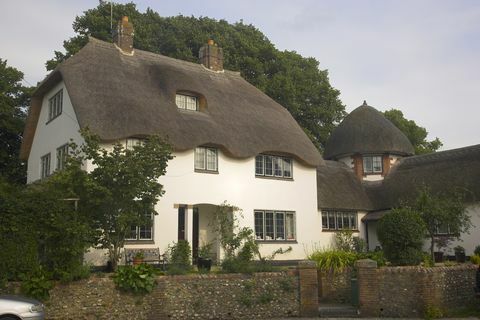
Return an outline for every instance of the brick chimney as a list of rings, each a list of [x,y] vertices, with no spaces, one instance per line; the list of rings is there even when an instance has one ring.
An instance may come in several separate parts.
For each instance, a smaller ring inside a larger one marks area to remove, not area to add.
[[[201,64],[207,68],[213,71],[223,71],[223,49],[217,46],[214,41],[210,39],[207,44],[201,47],[199,51],[199,59]]]
[[[123,53],[131,55],[133,54],[133,41],[134,33],[133,24],[129,21],[127,16],[123,16],[119,22],[117,26],[117,30],[113,32],[113,42]]]

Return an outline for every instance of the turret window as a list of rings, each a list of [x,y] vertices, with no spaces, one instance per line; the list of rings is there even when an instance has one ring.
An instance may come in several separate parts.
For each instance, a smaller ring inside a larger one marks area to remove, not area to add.
[[[382,173],[383,171],[382,161],[382,157],[380,156],[363,156],[363,170],[365,174],[369,174]]]

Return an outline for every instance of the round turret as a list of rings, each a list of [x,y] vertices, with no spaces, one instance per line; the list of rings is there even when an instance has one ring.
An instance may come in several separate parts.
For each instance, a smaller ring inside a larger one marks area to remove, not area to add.
[[[332,133],[327,142],[325,147],[324,158],[336,160],[343,157],[355,154],[387,154],[401,156],[408,156],[414,154],[414,148],[408,139],[394,124],[384,117],[382,113],[370,106],[364,101],[363,105],[352,111]]]

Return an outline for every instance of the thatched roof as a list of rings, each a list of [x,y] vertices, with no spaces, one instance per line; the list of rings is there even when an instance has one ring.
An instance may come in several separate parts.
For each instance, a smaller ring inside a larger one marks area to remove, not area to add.
[[[393,124],[378,111],[364,102],[364,104],[351,112],[335,130],[333,131],[326,144],[324,155],[325,159],[333,160],[356,153],[363,154],[380,154],[413,155],[414,151],[413,147],[406,136]]]
[[[326,166],[321,166],[317,168],[317,201],[318,209],[344,209],[367,210],[371,209],[371,204],[363,187],[362,184],[354,174],[353,171],[344,164],[340,162],[332,161],[325,161]]]
[[[233,157],[243,158],[250,157],[263,152],[274,152],[293,156],[309,166],[316,166],[324,164],[320,154],[300,127],[287,110],[243,79],[238,73],[227,71],[215,73],[198,64],[191,63],[136,49],[133,56],[122,54],[113,44],[90,38],[88,44],[72,57],[57,67],[40,86],[35,93],[27,123],[21,153],[23,160],[28,158],[37,122],[43,94],[63,78],[81,128],[87,127],[107,142],[128,137],[155,134],[166,135],[176,150],[187,150],[203,144],[213,144],[222,148]],[[178,109],[175,104],[175,94],[179,91],[191,92],[205,97],[207,106],[206,111],[192,112]]]
[[[383,182],[369,183],[365,183],[366,190],[373,205],[376,210],[388,209],[396,206],[402,201],[410,201],[415,200],[418,188],[424,185],[428,187],[432,193],[440,193],[447,192],[453,189],[463,189],[467,191],[467,201],[480,201],[480,145],[472,146],[429,154],[410,157],[402,159],[394,165],[389,173],[385,178]]]

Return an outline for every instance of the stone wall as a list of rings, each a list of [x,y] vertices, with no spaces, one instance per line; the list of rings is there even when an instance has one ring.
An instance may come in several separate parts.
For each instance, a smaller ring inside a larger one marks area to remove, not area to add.
[[[260,273],[251,275],[231,274],[218,274],[175,276],[161,276],[157,278],[157,286],[151,294],[141,295],[120,292],[115,286],[109,275],[93,275],[89,278],[64,285],[58,283],[50,293],[50,299],[45,303],[47,319],[78,319],[82,320],[99,319],[130,319],[134,320],[153,319],[261,319],[275,317],[294,317],[300,315],[299,290],[298,272],[292,271],[286,272]],[[19,294],[19,284],[10,283],[8,288],[1,293],[14,293]]]
[[[474,293],[476,266],[468,264],[427,268],[421,267],[388,267],[376,268],[376,263],[370,260],[361,260],[357,262],[360,297],[360,311],[362,316],[403,317],[423,317],[426,307],[434,307],[446,311],[467,306],[475,301]]]
[[[155,302],[152,313],[154,319],[258,319],[277,317],[299,316],[299,305],[298,278],[292,273],[259,273],[252,275],[229,274],[221,275],[196,275],[163,277],[159,278],[159,284],[153,293]]]
[[[351,296],[352,292],[351,283],[351,279],[353,275],[353,269],[348,269],[341,272],[335,274],[318,271],[318,294],[320,303],[346,303],[348,304],[352,302]]]

